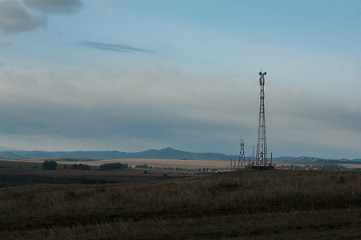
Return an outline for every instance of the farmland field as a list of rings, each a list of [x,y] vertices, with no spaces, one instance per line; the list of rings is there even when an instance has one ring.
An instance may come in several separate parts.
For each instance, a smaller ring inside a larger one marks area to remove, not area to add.
[[[353,164],[338,164],[348,169],[361,169],[361,163],[357,163]]]
[[[0,188],[0,239],[361,239],[361,172],[281,171],[245,171],[181,178],[155,178],[151,181],[147,178],[133,178],[137,180],[108,184],[36,184],[5,187]],[[61,176],[63,171],[54,171]]]
[[[64,161],[60,160],[55,160],[60,164],[86,164],[92,166],[98,166],[102,164],[111,163],[126,163],[132,165],[137,165],[146,164],[151,166],[168,167],[194,168],[208,168],[225,169],[229,169],[229,161],[221,160],[188,160],[166,159],[106,159],[102,160],[82,161]],[[34,163],[42,163],[45,159],[26,159],[22,160],[7,160],[5,161],[13,162],[13,165],[19,162],[31,164]],[[0,163],[5,160],[1,160],[0,162]]]

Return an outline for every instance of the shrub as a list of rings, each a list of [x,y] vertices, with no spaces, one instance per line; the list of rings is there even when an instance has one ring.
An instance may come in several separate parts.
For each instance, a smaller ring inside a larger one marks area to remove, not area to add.
[[[90,170],[90,169],[89,165],[81,164],[75,164],[71,165],[70,169],[79,170]]]
[[[103,164],[99,166],[99,169],[100,171],[115,170],[124,168],[128,168],[128,164],[116,163],[111,163],[107,164]]]
[[[53,161],[44,161],[42,164],[43,171],[44,170],[56,170],[57,166],[57,162]]]
[[[141,164],[143,165],[137,165],[134,167],[139,168],[148,168],[150,167],[146,164]]]

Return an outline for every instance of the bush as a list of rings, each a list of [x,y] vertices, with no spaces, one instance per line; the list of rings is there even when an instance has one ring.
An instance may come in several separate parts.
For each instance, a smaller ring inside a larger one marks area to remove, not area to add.
[[[119,169],[128,168],[128,164],[116,163],[111,163],[107,164],[103,164],[99,166],[99,170],[102,171],[115,170]]]
[[[43,171],[44,170],[56,170],[57,166],[57,162],[53,161],[44,161],[42,164]]]
[[[141,164],[143,165],[137,165],[134,167],[139,168],[148,168],[150,167],[146,164]]]
[[[70,166],[70,169],[79,170],[90,170],[90,169],[89,165],[81,164],[74,164]]]

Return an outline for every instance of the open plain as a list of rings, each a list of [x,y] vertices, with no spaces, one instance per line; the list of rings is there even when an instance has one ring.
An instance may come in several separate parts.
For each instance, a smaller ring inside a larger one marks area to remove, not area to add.
[[[322,171],[290,171],[286,170],[264,171],[243,171],[186,177],[182,176],[167,177],[134,172],[130,169],[102,173],[98,171],[63,170],[47,171],[36,169],[6,169],[1,171],[2,180],[12,177],[11,172],[17,172],[15,179],[20,183],[15,186],[0,186],[0,239],[124,239],[361,239],[361,172],[347,171],[330,172]],[[28,178],[30,170],[42,173],[41,179],[34,178],[30,183]],[[118,183],[109,183],[109,176],[113,176],[112,180],[118,179]]]
[[[140,165],[147,165],[157,167],[170,167],[177,168],[175,167],[184,168],[214,168],[222,170],[229,169],[229,165],[230,165],[229,161],[221,160],[189,160],[167,159],[146,159],[139,158],[135,159],[107,159],[99,160],[83,161],[74,159],[74,161],[69,160],[65,161],[61,159],[57,160],[58,159],[52,159],[61,165],[64,164],[68,165],[73,164],[86,164],[90,166],[99,166],[103,164],[110,163],[121,163],[125,164],[126,163],[133,166]],[[6,161],[15,163],[19,162],[32,163],[42,163],[45,159],[28,159],[18,160],[4,159],[1,161]]]

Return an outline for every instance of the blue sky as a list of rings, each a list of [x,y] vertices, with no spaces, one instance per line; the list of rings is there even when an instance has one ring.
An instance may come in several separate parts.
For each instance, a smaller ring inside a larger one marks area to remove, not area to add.
[[[266,118],[268,149],[275,156],[307,156],[341,158],[361,158],[361,47],[361,2],[357,0],[340,1],[332,0],[277,0],[273,1],[257,0],[199,0],[195,1],[145,0],[0,0],[0,146],[30,150],[105,150],[138,151],[168,147],[197,152],[219,152],[236,155],[239,151],[239,138],[244,137],[246,146],[246,154],[250,156],[257,137],[259,98],[258,71],[266,71]]]

